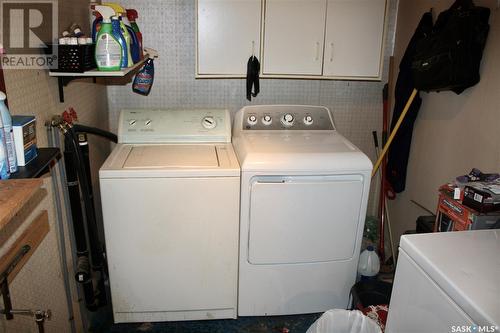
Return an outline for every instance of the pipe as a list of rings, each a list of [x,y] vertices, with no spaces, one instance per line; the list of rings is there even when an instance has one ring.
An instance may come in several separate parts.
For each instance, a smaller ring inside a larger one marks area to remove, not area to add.
[[[86,307],[91,311],[96,310],[96,305],[93,284],[91,278],[83,270],[83,275],[82,272],[83,262],[89,262],[89,256],[85,226],[83,218],[83,213],[81,208],[79,184],[76,171],[74,146],[72,144],[72,138],[68,139],[65,134],[65,146],[64,157],[66,169],[66,175],[68,194],[71,206],[71,211],[76,247],[77,263],[75,269],[75,278],[78,283],[82,285]]]
[[[64,200],[64,210],[66,217],[68,232],[69,242],[71,249],[71,253],[77,255],[76,244],[76,239],[73,221],[67,184],[66,184],[65,180],[67,179],[65,170],[66,166],[64,158],[59,161],[56,166],[58,169],[59,174],[59,178],[61,182],[61,187]],[[84,315],[84,309],[85,305],[81,302],[78,302],[80,317],[81,325],[82,323],[83,332],[87,332],[88,330],[87,320],[85,320]],[[60,149],[62,148],[61,146],[60,133],[58,132],[54,132],[54,146]],[[82,294],[83,288],[79,288],[77,284],[76,291],[75,297],[79,299],[85,298]],[[77,257],[72,256],[73,271],[76,271],[77,267]]]
[[[95,213],[88,175],[85,158],[80,148],[77,136],[72,127],[70,127],[65,133],[65,137],[72,143],[75,154],[74,155],[74,161],[76,165],[77,173],[84,204],[88,235],[90,247],[90,265],[93,271],[100,271],[97,283],[99,300],[103,302],[98,304],[97,307],[106,304],[106,292],[103,281],[101,282],[105,277],[105,270],[104,253],[103,248],[99,240]]]
[[[89,187],[89,180],[87,176],[87,172],[85,166],[85,160],[81,151],[76,134],[71,127],[65,135],[72,145],[75,153],[74,158],[75,165],[84,203],[85,215],[87,219],[87,227],[90,246],[90,255],[91,263],[94,268],[100,268],[103,261],[103,255],[101,245],[98,236],[95,212],[93,209],[93,205],[91,202],[91,191]]]
[[[68,271],[68,267],[66,253],[66,245],[64,233],[64,225],[62,215],[61,202],[59,194],[59,184],[55,170],[54,171],[55,166],[49,166],[52,181],[54,200],[56,215],[56,235],[59,245],[59,250],[60,262],[66,299],[68,309],[71,332],[76,332],[76,328],[74,318],[73,301],[72,303]],[[49,146],[54,146],[54,133],[51,126],[47,126]],[[43,328],[43,321],[42,326]]]

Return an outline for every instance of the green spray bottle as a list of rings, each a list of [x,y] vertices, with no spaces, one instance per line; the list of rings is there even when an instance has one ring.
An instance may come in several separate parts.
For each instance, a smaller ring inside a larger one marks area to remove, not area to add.
[[[95,54],[95,58],[97,66],[100,71],[119,71],[122,60],[122,47],[119,41],[119,36],[114,36],[111,22],[111,18],[115,13],[113,9],[107,6],[95,5],[94,9],[102,15],[103,21],[96,39]]]
[[[125,38],[127,46],[128,60],[128,67],[132,67],[134,63],[132,59],[133,59],[131,52],[132,42],[132,38],[129,33],[129,30],[127,29],[127,25],[130,26],[130,24],[126,15],[126,10],[120,5],[116,3],[103,3],[103,5],[112,8],[119,17],[120,21],[120,25],[122,32],[124,38]]]

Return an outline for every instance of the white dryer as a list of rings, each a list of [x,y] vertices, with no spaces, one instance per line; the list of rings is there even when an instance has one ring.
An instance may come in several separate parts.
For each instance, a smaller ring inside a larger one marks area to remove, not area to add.
[[[333,308],[344,308],[348,306],[349,292],[355,280],[368,197],[372,164],[368,157],[336,131],[331,113],[327,108],[318,106],[253,106],[245,107],[237,112],[233,127],[233,145],[241,166],[240,259],[239,263],[238,314],[242,316],[277,315],[320,312]]]
[[[227,110],[168,111],[164,110],[123,110],[120,115],[118,135],[119,143],[99,171],[106,244],[114,318],[114,322],[138,322],[235,318],[237,303],[238,237],[240,169],[231,144],[230,116]]]

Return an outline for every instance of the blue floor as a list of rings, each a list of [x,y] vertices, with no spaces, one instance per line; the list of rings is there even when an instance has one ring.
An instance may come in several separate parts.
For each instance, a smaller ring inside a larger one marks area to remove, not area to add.
[[[158,332],[167,333],[243,333],[305,333],[309,327],[321,314],[311,314],[284,316],[258,317],[241,317],[235,320],[230,319],[220,320],[177,322],[147,323],[125,324],[112,324],[111,315],[110,313],[103,317],[102,314],[94,317],[89,331],[93,333],[110,333],[149,332],[154,333]]]

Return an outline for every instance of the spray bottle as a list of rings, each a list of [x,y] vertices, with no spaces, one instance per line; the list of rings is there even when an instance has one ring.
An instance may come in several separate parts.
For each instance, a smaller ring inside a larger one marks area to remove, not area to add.
[[[95,18],[92,22],[91,27],[91,37],[94,44],[96,43],[96,38],[103,20],[102,16],[97,11],[93,11],[93,16],[94,14]]]
[[[122,60],[122,47],[120,43],[120,36],[116,36],[113,32],[111,17],[115,14],[113,9],[107,6],[100,6],[96,5],[94,7],[96,11],[100,13],[103,18],[102,24],[96,39],[95,56],[97,66],[100,71],[119,71]]]
[[[136,38],[135,33],[129,33],[133,31],[126,15],[126,11],[123,7],[118,4],[114,3],[104,3],[103,5],[107,6],[112,8],[119,17],[120,21],[120,26],[122,30],[122,33],[126,41],[128,50],[128,67],[132,67],[134,63],[134,59],[137,58],[138,43]],[[135,56],[134,58],[133,53]]]
[[[112,29],[113,33],[117,38],[120,44],[121,48],[121,57],[122,59],[120,65],[121,68],[127,68],[128,66],[128,58],[127,45],[120,26],[120,22],[118,16],[112,16],[111,19]]]
[[[137,38],[139,46],[139,60],[143,60],[143,37],[138,26],[136,22],[137,17],[138,19],[138,14],[136,10],[134,9],[128,9],[126,10],[128,19],[130,23],[131,27],[135,34]]]
[[[145,48],[148,58],[145,63],[142,69],[138,72],[133,81],[132,90],[137,93],[145,96],[149,95],[151,89],[154,81],[154,65],[153,60],[158,57],[158,52],[153,49]]]
[[[8,109],[5,103],[6,97],[5,93],[0,90],[0,117],[2,121],[3,125],[4,138],[7,150],[7,155],[9,168],[9,172],[13,173],[17,172],[18,168],[16,154],[14,139],[12,124],[12,118]]]

